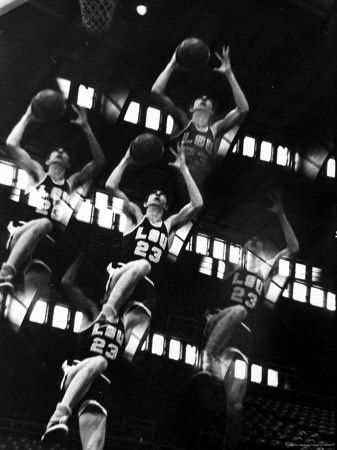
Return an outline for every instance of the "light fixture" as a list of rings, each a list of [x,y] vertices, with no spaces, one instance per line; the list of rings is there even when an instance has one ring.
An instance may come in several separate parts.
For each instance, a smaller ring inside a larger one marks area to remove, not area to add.
[[[144,16],[147,12],[147,8],[148,10],[147,6],[143,5],[138,5],[136,8],[137,13],[142,16]]]

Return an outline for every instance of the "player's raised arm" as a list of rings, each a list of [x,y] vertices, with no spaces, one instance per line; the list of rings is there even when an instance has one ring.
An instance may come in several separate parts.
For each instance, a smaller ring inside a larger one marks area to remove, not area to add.
[[[183,145],[178,147],[178,153],[175,153],[171,148],[171,152],[176,156],[176,160],[168,164],[179,170],[183,177],[185,181],[189,196],[190,202],[181,209],[177,214],[173,215],[166,220],[166,223],[170,232],[171,233],[175,231],[181,227],[197,214],[201,209],[203,205],[203,200],[199,190],[197,186],[190,173],[185,161],[185,157],[183,149]]]
[[[89,144],[89,148],[92,158],[92,160],[83,167],[82,170],[72,175],[69,179],[72,189],[72,191],[91,178],[95,177],[103,167],[105,163],[105,157],[100,145],[97,140],[94,134],[88,121],[86,112],[84,108],[76,108],[73,104],[72,106],[73,110],[77,113],[77,118],[72,120],[71,119],[71,123],[76,125],[80,127],[84,133],[87,139]]]
[[[181,108],[177,107],[173,101],[165,94],[165,90],[170,77],[175,70],[179,70],[180,67],[176,59],[176,51],[168,64],[158,77],[152,87],[151,91],[178,123],[181,128],[184,128],[188,122],[188,118],[185,112]]]
[[[212,125],[212,128],[215,136],[224,133],[242,122],[249,110],[249,106],[246,98],[239,84],[236,79],[231,67],[229,47],[223,47],[222,55],[215,53],[221,64],[220,67],[212,69],[216,72],[226,77],[231,87],[235,102],[236,108],[229,112],[224,119],[219,120]]]
[[[107,192],[112,195],[123,200],[124,204],[123,209],[126,215],[130,217],[133,221],[137,222],[141,219],[142,215],[140,208],[134,203],[130,201],[127,195],[121,190],[119,185],[125,170],[131,164],[135,163],[131,156],[129,147],[125,155],[117,166],[113,170],[108,179],[105,185]]]
[[[27,172],[33,180],[34,182],[38,182],[45,174],[42,165],[32,159],[30,155],[21,147],[21,141],[25,130],[29,123],[39,120],[33,115],[31,108],[31,106],[29,105],[28,109],[19,121],[15,126],[9,135],[6,142],[7,147],[10,154],[13,157],[14,161],[19,167]]]
[[[269,194],[268,197],[272,200],[273,204],[271,207],[266,208],[266,210],[276,215],[281,225],[286,243],[286,247],[277,254],[269,263],[272,266],[276,266],[275,265],[280,258],[285,257],[294,256],[299,250],[299,244],[296,236],[293,229],[288,220],[284,210],[281,198],[281,194],[278,189],[273,195]]]

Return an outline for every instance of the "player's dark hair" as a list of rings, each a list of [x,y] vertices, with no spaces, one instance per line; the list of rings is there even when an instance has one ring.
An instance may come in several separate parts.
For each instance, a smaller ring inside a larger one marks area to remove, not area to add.
[[[67,153],[67,154],[69,157],[69,161],[71,161],[71,154],[70,150],[69,150],[66,148],[59,146],[57,147],[55,147],[48,152],[46,156],[46,161],[49,158],[54,151],[58,151],[58,149],[62,149],[63,152]]]
[[[145,194],[144,202],[147,202],[148,199],[151,194],[157,191],[160,191],[165,196],[167,205],[169,205],[170,201],[170,198],[168,192],[164,189],[160,187],[157,186],[156,188],[156,186],[147,191],[146,196]]]
[[[206,98],[212,102],[212,107],[214,110],[215,106],[215,102],[213,98],[208,94],[204,92],[199,94],[198,94],[194,96],[190,105],[190,109],[193,108],[194,104],[197,99],[202,99],[204,97],[208,97]]]

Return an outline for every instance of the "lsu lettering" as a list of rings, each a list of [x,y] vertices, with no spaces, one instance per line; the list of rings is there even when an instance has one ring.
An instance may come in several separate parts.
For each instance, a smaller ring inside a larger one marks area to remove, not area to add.
[[[254,309],[257,303],[258,299],[261,294],[263,290],[264,284],[263,280],[251,273],[243,273],[239,271],[234,274],[232,282],[233,290],[232,288],[231,300],[238,303],[242,304],[250,309]]]
[[[157,263],[160,261],[163,252],[166,248],[168,239],[166,234],[157,229],[153,228],[152,227],[149,231],[145,231],[143,226],[140,226],[137,231],[135,238],[136,242],[136,246],[133,254],[149,260],[150,262]]]
[[[94,338],[90,348],[90,352],[95,353],[101,355],[110,360],[114,360],[118,357],[118,352],[122,345],[124,340],[124,334],[122,330],[116,327],[111,324],[106,324],[96,323],[91,334]]]

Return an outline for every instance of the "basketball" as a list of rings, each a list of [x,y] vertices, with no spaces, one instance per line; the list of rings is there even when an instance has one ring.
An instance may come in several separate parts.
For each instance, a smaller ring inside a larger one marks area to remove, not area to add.
[[[145,165],[149,164],[153,164],[157,162],[162,158],[164,151],[164,147],[162,142],[160,138],[153,134],[149,133],[145,133],[140,135],[136,138],[132,142],[130,150],[131,157],[138,163]]]
[[[50,89],[46,89],[41,91],[35,95],[31,103],[32,112],[37,119],[44,121],[51,121],[60,119],[63,115],[65,111],[66,107],[64,96],[59,92]]]
[[[185,40],[178,46],[176,55],[179,65],[185,69],[190,70],[198,69],[204,67],[208,63],[210,56],[210,51],[208,45],[203,41],[197,38],[189,38]]]

